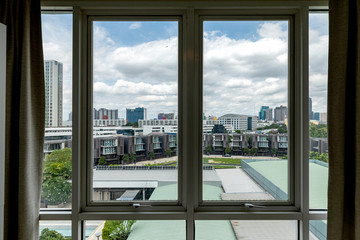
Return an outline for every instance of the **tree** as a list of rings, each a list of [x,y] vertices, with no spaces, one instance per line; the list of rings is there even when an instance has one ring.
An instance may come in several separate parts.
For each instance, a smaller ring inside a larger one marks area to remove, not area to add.
[[[212,150],[211,146],[207,146],[206,149],[206,153],[209,155],[210,154]]]
[[[327,125],[325,124],[318,124],[310,123],[309,126],[309,133],[310,137],[315,138],[326,138],[328,137],[327,132]]]
[[[129,220],[130,221],[122,220],[116,220],[114,221],[106,221],[104,225],[104,227],[102,231],[102,239],[105,240],[112,240],[114,239],[119,240],[117,239],[122,240],[122,239],[126,240],[129,235],[131,232],[132,225],[136,222],[135,221]]]
[[[107,164],[106,157],[104,156],[100,156],[100,158],[98,164],[99,165],[106,165]]]
[[[271,151],[272,156],[276,156],[277,152],[278,151],[274,148],[272,148]]]
[[[252,149],[251,147],[250,153],[254,156],[257,154],[257,150],[254,146]]]
[[[235,130],[235,131],[237,134],[241,134],[243,133],[239,130]]]
[[[123,163],[125,163],[129,162],[130,158],[129,158],[128,154],[124,154],[122,158]]]
[[[244,152],[245,155],[248,155],[250,151],[249,148],[244,148],[243,152]]]
[[[42,184],[42,198],[46,199],[47,203],[52,205],[56,205],[67,202],[71,194],[71,181],[72,166],[71,164],[72,152],[70,148],[63,148],[65,149],[56,150],[51,153],[45,157]]]
[[[169,149],[167,149],[166,152],[165,152],[167,157],[170,157],[171,155],[171,150]]]
[[[150,153],[149,151],[149,156],[150,160],[154,159],[155,155],[153,151],[151,151]]]
[[[228,135],[229,139],[229,143],[231,143],[233,138],[233,136],[232,135]]]
[[[111,239],[120,240],[127,240],[132,230],[131,228],[135,221],[133,220],[125,220],[120,224],[113,230],[109,236]]]
[[[129,159],[130,161],[134,163],[136,161],[136,157],[135,157],[134,153],[131,153]]]
[[[309,158],[312,159],[319,159],[320,157],[319,153],[314,151],[310,151],[309,154]]]
[[[225,150],[226,155],[227,154],[230,154],[231,152],[231,150],[228,146]]]
[[[251,142],[251,138],[248,134],[247,139],[247,143],[250,148],[252,146]]]
[[[66,240],[66,238],[61,234],[54,230],[50,230],[49,228],[44,228],[41,232],[40,237],[39,235],[39,240]]]

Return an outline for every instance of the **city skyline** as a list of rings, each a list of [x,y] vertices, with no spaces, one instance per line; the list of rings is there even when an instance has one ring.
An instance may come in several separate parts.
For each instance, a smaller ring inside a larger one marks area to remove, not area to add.
[[[95,28],[98,38],[95,44],[98,59],[93,59],[103,64],[94,67],[95,82],[94,87],[95,108],[106,107],[124,112],[125,108],[142,107],[150,109],[148,113],[149,118],[155,118],[159,112],[177,112],[177,22],[171,22],[153,29],[142,22],[125,22],[116,28],[112,29],[117,23],[105,23],[101,22]],[[234,76],[233,69],[227,68],[228,61],[236,59],[236,51],[230,51],[236,47],[247,46],[248,61],[245,70],[249,73],[266,65],[266,61],[258,58],[256,48],[266,52],[274,43],[282,47],[287,40],[287,28],[283,22],[241,22],[243,31],[234,32],[232,27],[240,22],[230,23],[228,27],[216,21],[204,26],[204,42],[210,46],[221,45],[227,56],[204,49],[204,56],[215,55],[221,62],[211,60],[210,64],[217,73],[207,77],[210,88],[204,85],[204,110],[205,114],[222,115],[232,112],[240,112],[244,114],[257,116],[261,105],[272,106],[286,105],[286,72],[277,72],[273,69],[268,69],[267,76],[262,76],[260,80],[250,74],[243,74],[236,78],[228,76]],[[71,15],[52,15],[47,17],[45,13],[43,18],[44,38],[44,49],[45,59],[56,59],[64,64],[64,104],[63,118],[66,119],[71,110],[71,82],[72,68],[71,40],[72,22]],[[327,70],[323,63],[327,58],[327,50],[328,33],[326,25],[327,15],[317,14],[311,14],[310,20],[310,95],[313,101],[313,109],[317,112],[326,112]],[[159,53],[156,59],[153,55],[142,55],[147,60],[136,66],[127,66],[128,72],[121,68],[124,58],[135,52],[140,52],[146,46]],[[280,59],[279,66],[286,62],[286,48],[280,47],[277,52],[271,50],[264,56],[273,59]],[[160,72],[152,67],[154,62],[164,57],[165,61],[159,61]],[[145,36],[135,41],[131,36]],[[219,85],[221,79],[225,79],[225,86]],[[170,52],[174,54],[169,58],[163,56]],[[121,53],[122,57],[115,54],[109,55],[108,52]],[[219,72],[218,67],[225,68],[226,72]],[[232,93],[227,90],[235,89]],[[144,77],[151,76],[150,80]],[[121,37],[126,35],[125,40]],[[132,103],[127,106],[126,102]]]

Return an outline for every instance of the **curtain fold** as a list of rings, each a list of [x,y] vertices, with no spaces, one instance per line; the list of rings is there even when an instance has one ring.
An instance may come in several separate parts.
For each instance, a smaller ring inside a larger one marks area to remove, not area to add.
[[[41,26],[41,13],[40,0],[1,0],[0,5],[0,21],[7,26],[7,58],[6,75],[7,82],[6,95],[6,143],[5,170],[5,214],[4,239],[16,239],[21,240],[38,239],[39,212],[41,191],[42,161],[44,134],[45,104],[44,71]]]
[[[328,223],[327,238],[330,240],[347,240],[360,239],[360,34],[360,0],[329,0],[329,58],[328,91],[328,119],[329,141],[329,167],[328,202]]]

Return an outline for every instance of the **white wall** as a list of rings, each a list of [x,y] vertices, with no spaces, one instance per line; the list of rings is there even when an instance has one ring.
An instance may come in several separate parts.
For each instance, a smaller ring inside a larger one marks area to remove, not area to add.
[[[5,76],[6,70],[6,26],[0,23],[0,239],[3,239],[4,214],[4,179],[5,170],[4,172],[5,162],[5,111],[6,89],[6,80]]]

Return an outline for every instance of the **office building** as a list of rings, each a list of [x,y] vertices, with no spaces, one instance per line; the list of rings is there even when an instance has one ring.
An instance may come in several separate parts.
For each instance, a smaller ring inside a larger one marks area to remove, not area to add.
[[[126,108],[126,121],[129,123],[137,123],[139,119],[140,120],[146,120],[147,118],[147,109],[142,107],[137,107],[139,108],[131,109]]]
[[[248,130],[255,130],[257,127],[257,117],[255,116],[244,115],[238,114],[226,114],[220,117],[219,118],[217,124],[227,125],[231,125],[232,126],[234,130],[243,130],[241,131]]]
[[[112,109],[100,108],[98,111],[98,119],[110,119],[114,120],[118,119],[118,110],[116,109]]]
[[[327,113],[326,112],[324,113],[320,113],[319,116],[319,123],[322,124],[327,124]]]
[[[320,119],[320,113],[318,112],[314,112],[314,120],[315,120],[319,121]]]
[[[261,108],[259,114],[259,120],[265,120],[265,112],[268,108],[269,110],[269,106],[261,106]]]
[[[272,121],[273,119],[273,109],[271,108],[267,109],[264,111],[264,119],[262,120]]]
[[[274,121],[277,122],[285,122],[286,118],[287,120],[288,114],[288,108],[284,106],[281,105],[280,107],[276,107],[274,110]]]
[[[63,102],[63,64],[57,61],[53,60],[45,60],[44,64],[45,86],[45,127],[55,127],[62,126]]]
[[[171,120],[175,119],[175,114],[173,113],[159,113],[158,116],[158,120],[166,119],[170,119]]]

